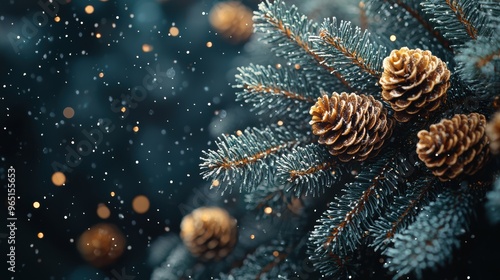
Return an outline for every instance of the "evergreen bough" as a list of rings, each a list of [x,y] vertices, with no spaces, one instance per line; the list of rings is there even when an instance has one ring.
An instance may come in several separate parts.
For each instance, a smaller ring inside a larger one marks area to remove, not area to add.
[[[477,112],[489,119],[495,111],[492,101],[500,92],[500,46],[499,27],[500,3],[496,1],[457,0],[453,1],[371,0],[359,3],[359,18],[355,19],[362,26],[354,26],[351,22],[337,19],[334,14],[320,23],[301,13],[298,7],[280,0],[262,2],[254,16],[255,35],[265,44],[270,45],[273,53],[282,63],[274,65],[251,65],[238,68],[236,77],[237,101],[251,104],[251,110],[265,122],[233,135],[225,135],[216,140],[216,148],[204,151],[200,173],[211,185],[224,191],[236,189],[246,195],[247,212],[255,214],[257,226],[271,209],[275,218],[271,223],[283,230],[258,244],[236,250],[217,277],[221,279],[296,279],[307,278],[345,279],[375,277],[398,279],[404,277],[423,279],[428,272],[440,271],[452,275],[445,267],[451,263],[475,220],[478,212],[485,209],[493,224],[498,222],[498,184],[493,188],[500,166],[495,156],[477,173],[441,182],[418,158],[415,151],[418,131],[453,115]],[[383,71],[383,61],[393,50],[403,48],[427,50],[444,61],[452,73],[445,103],[430,114],[397,124],[391,137],[378,155],[361,162],[340,162],[311,134],[309,110],[317,98],[325,94],[345,92],[370,95],[381,101],[392,116],[391,107],[381,99],[379,80]],[[315,2],[328,6],[329,1],[309,1],[308,12]],[[203,273],[193,272],[190,276],[196,278]],[[344,2],[352,10],[352,1]]]

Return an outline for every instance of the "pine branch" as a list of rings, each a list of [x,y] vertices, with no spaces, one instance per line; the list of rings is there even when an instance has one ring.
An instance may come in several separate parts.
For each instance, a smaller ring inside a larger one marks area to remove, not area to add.
[[[326,188],[331,188],[338,181],[342,174],[341,170],[333,157],[329,155],[328,151],[324,147],[317,144],[310,144],[303,147],[297,147],[290,153],[284,155],[277,160],[277,180],[286,185],[286,191],[290,191],[297,197],[304,195],[310,195],[315,196],[323,194]]]
[[[251,254],[244,259],[242,266],[232,269],[229,273],[225,274],[226,273],[221,274],[219,280],[249,280],[272,279],[276,279],[280,275],[291,275],[297,268],[292,262],[286,261],[288,256],[291,252],[291,248],[285,244],[287,242],[274,240],[269,244],[265,244],[260,246]]]
[[[331,259],[331,256],[337,256],[342,259],[352,254],[362,242],[370,225],[388,204],[394,194],[398,192],[398,187],[404,181],[404,177],[394,166],[397,161],[389,156],[379,158],[375,163],[367,163],[352,183],[348,184],[345,193],[342,197],[335,197],[336,202],[331,202],[328,209],[310,234],[311,259],[320,267],[325,267],[327,263],[335,264],[335,261]],[[333,273],[329,270],[321,271],[323,273]]]
[[[310,84],[304,77],[299,74],[299,70],[283,67],[279,69],[252,64],[248,67],[238,67],[239,74],[235,76],[238,83],[235,87],[244,90],[236,93],[237,97],[236,101],[242,101],[253,104],[252,110],[260,114],[269,114],[269,117],[291,118],[301,120],[309,117],[309,108],[315,103],[320,91],[314,84]]]
[[[465,0],[449,0],[441,1],[431,0],[422,3],[423,11],[431,16],[431,21],[436,24],[436,29],[441,31],[444,37],[451,43],[451,47],[455,50],[467,42],[477,39],[479,35],[485,34],[486,24],[488,20],[485,14],[480,12],[480,6],[477,1]]]
[[[425,179],[421,179],[409,185],[403,196],[396,197],[385,212],[369,229],[370,234],[375,239],[371,242],[370,246],[374,247],[376,251],[384,251],[390,244],[396,234],[401,232],[408,227],[407,226],[413,222],[420,209],[436,197],[436,185],[437,181],[425,176]]]
[[[367,15],[376,21],[371,23],[373,30],[377,30],[377,34],[385,34],[386,38],[395,34],[395,40],[386,45],[394,45],[394,49],[406,46],[410,48],[418,48],[430,50],[434,55],[445,56],[452,50],[450,43],[439,30],[435,28],[434,23],[430,21],[430,17],[423,11],[420,3],[423,1],[409,0],[368,0],[366,3],[367,11]],[[402,25],[405,28],[397,28]]]
[[[147,262],[149,266],[154,267],[161,264],[180,243],[182,242],[177,234],[169,234],[165,236],[161,236],[154,241],[149,248],[149,253]]]
[[[500,37],[497,35],[500,34],[500,28],[497,27],[494,35],[489,37],[485,36],[480,36],[474,41],[468,42],[460,49],[460,53],[455,56],[458,67],[457,72],[459,76],[473,88],[476,96],[489,96],[498,94],[498,89],[500,86]]]
[[[500,16],[500,6],[498,2],[498,0],[485,0],[481,1],[477,1],[479,2],[481,6],[481,10],[487,15],[491,23],[492,22],[497,22],[497,24],[500,20],[498,17]],[[492,25],[491,28],[494,28],[498,25]],[[487,34],[482,34],[485,35],[489,35]]]
[[[284,191],[285,185],[268,185],[264,183],[260,185],[253,191],[245,195],[246,209],[252,211],[257,211],[257,220],[261,219],[279,217],[277,218],[287,217],[287,221],[283,222],[291,224],[292,215],[291,210],[295,210],[291,207],[303,207],[302,200],[299,198],[294,197],[292,193]],[[300,212],[299,209],[296,210]]]
[[[350,279],[352,275],[356,275],[356,272],[359,267],[356,262],[354,254],[346,255],[347,256],[338,255],[330,252],[319,258],[313,254],[310,258],[313,262],[315,269],[321,272],[325,276],[332,279]]]
[[[490,223],[493,224],[499,224],[500,222],[500,179],[496,179],[492,190],[489,190],[486,195],[486,199],[485,206],[486,214]]]
[[[421,211],[414,222],[406,229],[394,236],[394,247],[388,248],[386,252],[388,258],[385,265],[390,271],[395,272],[393,279],[398,279],[403,276],[412,273],[416,275],[418,279],[422,279],[422,272],[427,269],[435,269],[450,262],[452,257],[452,252],[460,246],[460,236],[468,231],[470,221],[475,213],[473,209],[482,195],[480,191],[471,190],[471,188],[465,187],[461,187],[453,190],[452,186],[447,186],[439,196]]]
[[[212,179],[212,186],[222,187],[223,191],[234,184],[238,182],[240,193],[243,189],[252,190],[264,180],[272,180],[272,176],[273,162],[278,154],[290,149],[301,143],[302,137],[296,134],[291,128],[271,126],[261,130],[257,128],[249,128],[244,131],[238,136],[235,135],[223,136],[216,141],[217,151],[211,150],[203,151],[202,163],[200,165],[202,178],[206,180]]]
[[[359,1],[342,1],[320,0],[314,0],[312,1],[295,1],[297,4],[300,10],[304,12],[308,17],[316,21],[321,21],[325,18],[332,17],[330,16],[335,15],[338,20],[343,20],[350,21],[354,24],[358,26],[363,27],[363,21],[362,6]]]
[[[196,261],[195,259],[187,249],[182,243],[178,243],[175,249],[170,253],[168,257],[162,265],[154,269],[151,275],[151,280],[161,280],[182,279],[182,277],[187,277],[190,273],[192,267]]]
[[[323,63],[335,69],[354,87],[360,91],[369,92],[378,92],[379,88],[376,85],[383,71],[382,63],[384,58],[388,55],[388,51],[384,46],[376,44],[370,37],[370,33],[366,31],[362,31],[359,27],[352,28],[350,22],[341,21],[338,25],[336,18],[324,20],[318,36],[311,36],[309,41],[313,42],[314,52],[324,59]]]
[[[312,45],[309,41],[309,36],[318,34],[318,25],[310,20],[304,15],[299,13],[297,7],[292,5],[289,9],[282,0],[277,0],[271,3],[267,0],[259,4],[259,11],[256,12],[254,18],[254,26],[255,32],[259,32],[263,34],[262,40],[275,46],[280,46],[272,49],[278,56],[284,57],[292,63],[300,65],[304,70],[305,76],[311,81],[327,89],[336,88],[344,90],[350,90],[351,86],[340,73],[333,68],[322,63],[323,59],[316,53],[312,50]]]

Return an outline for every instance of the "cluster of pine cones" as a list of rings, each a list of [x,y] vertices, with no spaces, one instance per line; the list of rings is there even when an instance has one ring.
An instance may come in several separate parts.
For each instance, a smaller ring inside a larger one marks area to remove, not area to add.
[[[427,118],[445,103],[451,75],[445,63],[429,51],[417,49],[413,50],[405,47],[394,51],[382,61],[384,70],[379,81],[382,99],[389,104],[393,111],[391,117],[382,104],[371,96],[333,92],[331,96],[326,95],[319,97],[315,105],[310,108],[312,133],[319,137],[318,142],[327,146],[330,153],[343,163],[353,160],[362,161],[377,155],[383,145],[391,136],[395,123],[405,123],[417,118]],[[500,112],[488,123],[484,115],[473,113],[468,115],[456,114],[450,119],[444,119],[430,126],[429,131],[422,130],[417,134],[419,141],[416,148],[417,155],[440,181],[448,181],[463,175],[473,175],[487,163],[490,153],[500,153]]]

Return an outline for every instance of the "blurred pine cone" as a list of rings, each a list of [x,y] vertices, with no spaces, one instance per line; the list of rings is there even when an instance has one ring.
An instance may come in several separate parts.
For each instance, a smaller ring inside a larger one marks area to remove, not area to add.
[[[460,114],[454,115],[452,119],[444,119],[439,123],[431,125],[429,131],[423,130],[419,131],[417,135],[419,139],[416,150],[419,157],[433,173],[436,176],[442,181],[447,181],[453,179],[462,174],[472,175],[482,168],[488,159],[489,153],[489,140],[485,132],[486,121],[485,116],[477,113],[472,113],[468,115]]]
[[[231,43],[238,44],[247,41],[253,33],[253,19],[252,21],[253,14],[252,10],[240,2],[238,1],[227,1],[223,2],[219,2],[213,6],[209,14],[209,21],[212,27],[224,37],[228,41]]]
[[[237,240],[237,235],[236,220],[228,214],[227,210],[217,207],[202,207],[196,209],[191,213],[183,218],[181,225],[181,230],[180,235],[185,245],[192,254],[204,261],[219,260],[227,256],[232,250]]]
[[[125,249],[126,241],[124,236],[120,230],[115,225],[107,223],[99,223],[89,228],[88,230],[84,231],[78,239],[77,246],[78,250],[83,258],[92,265],[99,268],[107,266],[115,262],[123,253]]]
[[[494,155],[500,154],[500,112],[496,112],[493,116],[493,118],[487,123],[486,128],[486,133],[490,141],[490,147],[492,154],[496,154]]]
[[[312,133],[319,136],[318,143],[327,145],[330,154],[337,156],[340,161],[347,162],[351,160],[363,161],[369,157],[377,155],[384,142],[391,136],[394,122],[387,115],[387,110],[383,107],[382,103],[369,96],[343,93],[339,94],[334,92],[331,97],[324,95],[317,100],[316,104],[311,107],[310,112],[312,119],[309,123],[312,127]]]
[[[394,118],[400,122],[408,122],[414,115],[419,114],[426,116],[431,112],[436,110],[440,105],[446,101],[446,94],[447,90],[450,86],[450,72],[447,68],[446,64],[437,57],[432,55],[431,51],[423,51],[419,49],[411,50],[406,47],[404,47],[399,50],[393,50],[390,55],[384,59],[383,64],[384,71],[379,82],[382,88],[382,98],[390,104],[395,113]]]

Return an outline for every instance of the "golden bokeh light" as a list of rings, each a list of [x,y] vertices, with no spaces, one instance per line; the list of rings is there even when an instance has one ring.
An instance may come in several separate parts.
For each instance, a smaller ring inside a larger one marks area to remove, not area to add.
[[[154,47],[151,45],[147,44],[143,44],[142,47],[142,51],[145,52],[149,52],[153,51]]]
[[[99,203],[97,209],[97,213],[98,217],[102,219],[106,219],[110,217],[110,209],[103,203]]]
[[[178,36],[180,32],[178,28],[174,26],[172,26],[169,30],[169,34],[174,37]]]
[[[114,197],[116,195],[115,192],[112,191],[110,194],[111,197]]]
[[[96,33],[95,37],[97,38],[101,38],[102,35],[100,33]]]
[[[271,207],[265,207],[264,209],[264,213],[269,215],[270,214],[274,211],[273,210]]]
[[[64,185],[66,181],[66,178],[65,174],[59,171],[53,173],[51,178],[52,182],[55,186],[62,186]]]
[[[127,109],[125,108],[127,107],[122,107],[120,111],[123,113],[125,113]]]
[[[391,39],[389,40],[393,42],[396,41],[396,39],[397,39],[395,35],[391,35],[389,39]]]
[[[251,240],[255,239],[255,235],[253,234],[251,234],[250,237],[250,239],[253,239]]]
[[[64,108],[63,112],[63,116],[69,119],[73,118],[75,114],[75,112],[73,108],[71,107],[68,107]]]
[[[45,236],[44,235],[43,232],[39,232],[37,235],[38,238],[41,239]]]
[[[56,22],[60,22],[61,18],[59,16],[55,16],[57,17],[54,17],[54,21]]]
[[[210,48],[214,45],[213,44],[211,41],[208,41],[206,44],[207,47]]]
[[[150,204],[149,200],[146,196],[142,195],[138,195],[133,199],[132,204],[133,210],[137,213],[141,214],[145,213],[149,210]]]
[[[138,126],[134,126],[132,130],[134,130],[132,131],[137,133],[139,131],[139,127]]]
[[[99,78],[103,78],[104,76],[104,74],[105,73],[101,72],[98,74]]]
[[[85,12],[88,14],[92,14],[94,11],[94,7],[91,5],[87,5],[85,8]]]
[[[36,201],[34,202],[33,203],[33,207],[37,209],[38,208],[40,207],[40,203]]]

